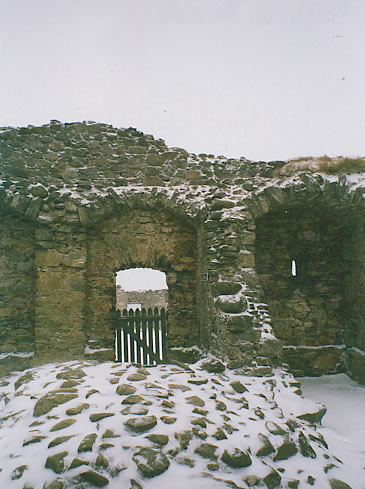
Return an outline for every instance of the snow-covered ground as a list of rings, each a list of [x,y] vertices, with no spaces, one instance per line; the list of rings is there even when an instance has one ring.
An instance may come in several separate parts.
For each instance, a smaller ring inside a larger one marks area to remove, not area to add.
[[[354,416],[364,412],[365,390],[343,377],[329,377],[329,387],[323,388],[326,379],[301,380],[307,397],[314,397],[316,382],[321,391],[320,400],[329,403],[330,412],[324,419],[322,427],[313,422],[323,411],[323,406],[299,395],[298,384],[292,376],[279,369],[269,377],[248,377],[237,371],[208,372],[204,360],[189,366],[165,365],[146,369],[108,362],[99,364],[85,361],[46,365],[0,379],[0,489],[53,489],[105,487],[112,489],[198,489],[249,488],[288,489],[346,489],[347,485],[331,485],[331,479],[344,481],[353,489],[365,489],[365,459],[361,444],[364,434],[364,422]],[[342,408],[337,414],[330,409],[337,390]],[[321,434],[331,443],[328,450]],[[344,410],[347,414],[340,419],[341,426],[336,425]]]
[[[354,476],[351,477],[351,470],[349,470],[348,480],[354,487],[365,488],[365,386],[361,386],[344,374],[338,374],[319,377],[304,377],[299,379],[302,385],[302,390],[305,397],[325,404],[328,410],[322,422],[322,427],[318,428],[326,440],[331,450],[342,460],[344,465],[356,473],[361,466],[364,470],[363,479],[359,480]]]

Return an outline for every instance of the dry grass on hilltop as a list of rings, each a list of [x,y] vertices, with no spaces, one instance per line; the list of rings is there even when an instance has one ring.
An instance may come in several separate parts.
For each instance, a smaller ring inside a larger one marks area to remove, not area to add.
[[[339,156],[334,158],[331,158],[326,155],[319,157],[302,157],[291,160],[281,168],[278,169],[275,176],[289,176],[300,171],[319,172],[333,175],[336,174],[340,174],[361,173],[365,172],[365,157],[356,157],[352,158]]]

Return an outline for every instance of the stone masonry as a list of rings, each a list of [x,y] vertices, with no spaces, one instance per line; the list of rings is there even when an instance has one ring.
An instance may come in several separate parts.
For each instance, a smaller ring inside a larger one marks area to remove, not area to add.
[[[160,310],[162,308],[167,309],[168,302],[167,289],[156,290],[136,291],[126,291],[121,288],[121,286],[117,286],[116,308],[122,311],[127,308],[129,304],[141,304],[141,308],[145,308],[146,309],[150,308],[154,309],[156,307]]]
[[[116,129],[109,125],[90,122],[64,124],[56,121],[40,127],[2,128],[0,134],[0,360],[5,366],[21,366],[77,358],[114,359],[114,337],[109,314],[116,305],[116,272],[126,268],[149,267],[165,272],[167,277],[169,321],[168,342],[170,359],[192,360],[197,347],[214,352],[233,366],[261,374],[284,361],[296,375],[344,372],[365,383],[365,251],[364,200],[365,178],[362,174],[333,176],[301,169],[289,176],[279,171],[286,165],[284,161],[255,162],[205,154],[190,154],[180,148],[168,148],[163,141],[133,129]],[[297,264],[297,276],[291,274],[291,260]]]

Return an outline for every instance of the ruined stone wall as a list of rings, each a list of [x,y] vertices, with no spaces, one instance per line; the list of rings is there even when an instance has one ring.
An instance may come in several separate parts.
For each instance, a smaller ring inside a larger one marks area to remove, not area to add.
[[[145,308],[146,309],[150,308],[154,309],[156,307],[159,309],[163,308],[167,310],[168,302],[168,293],[167,289],[157,290],[135,291],[127,291],[123,290],[120,286],[117,286],[116,295],[117,293],[116,304],[116,308],[122,311],[122,310],[127,309],[128,304],[141,304],[141,308]]]
[[[0,353],[9,352],[28,353],[34,351],[34,314],[35,280],[35,270],[34,261],[35,257],[34,242],[34,229],[30,223],[16,218],[10,215],[0,215],[0,296],[1,300],[0,307]]]
[[[298,169],[291,174],[285,174],[286,161],[252,162],[244,158],[233,159],[207,154],[193,155],[180,148],[168,148],[164,142],[134,129],[116,129],[109,125],[90,122],[66,124],[53,121],[43,127],[0,128],[0,211],[1,215],[0,256],[0,310],[1,362],[15,354],[34,354],[34,363],[84,357],[113,359],[114,337],[108,316],[116,304],[115,273],[121,269],[136,267],[151,267],[167,273],[170,328],[168,339],[171,355],[184,355],[193,345],[208,349],[244,371],[264,374],[281,361],[282,343],[286,360],[295,373],[318,374],[342,369],[364,382],[365,352],[365,255],[364,234],[365,178],[364,174],[335,176]],[[297,260],[298,276],[294,280],[290,275],[290,259]]]
[[[346,222],[331,214],[323,214],[320,209],[303,206],[269,213],[259,220],[257,224],[256,258],[258,271],[273,322],[275,335],[285,344],[285,358],[295,372],[307,374],[336,372],[343,367],[344,332],[347,320],[347,308],[345,290],[345,280],[350,272],[351,264],[344,250],[347,241]],[[301,359],[303,349],[307,349],[307,354],[312,360],[305,365]],[[292,259],[296,264],[296,275],[292,276]]]
[[[200,331],[196,310],[197,292],[197,245],[195,232],[189,225],[162,212],[151,212],[139,210],[134,210],[116,217],[111,218],[100,226],[90,230],[88,238],[87,313],[86,317],[88,346],[92,350],[104,349],[103,358],[109,347],[111,358],[114,358],[114,335],[107,315],[116,302],[116,291],[115,278],[118,270],[136,267],[144,267],[158,269],[166,273],[166,278],[169,288],[168,292],[169,316],[168,346],[187,347],[199,343]]]

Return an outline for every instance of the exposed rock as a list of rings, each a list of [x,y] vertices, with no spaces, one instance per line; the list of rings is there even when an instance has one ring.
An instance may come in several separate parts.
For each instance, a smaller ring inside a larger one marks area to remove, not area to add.
[[[351,489],[351,487],[346,483],[342,481],[337,479],[332,478],[328,481],[330,482],[331,489]]]
[[[102,454],[98,454],[98,455],[95,462],[95,466],[100,467],[107,468],[109,466],[109,462],[108,461]]]
[[[275,449],[271,443],[268,437],[261,433],[259,433],[258,436],[262,443],[262,446],[256,453],[257,456],[260,457],[266,456],[270,454],[275,452]]]
[[[213,460],[217,460],[217,455],[216,457],[215,452],[218,447],[214,445],[207,443],[203,443],[197,447],[194,451],[196,453],[200,455],[201,457],[206,458]]]
[[[186,403],[191,404],[196,406],[201,407],[205,406],[205,402],[200,398],[197,396],[192,396],[185,398],[186,402]]]
[[[212,435],[216,440],[220,440],[227,439],[227,437],[223,429],[219,428],[218,428],[216,432]]]
[[[86,397],[85,395],[86,399],[87,399],[93,395],[98,393],[100,394],[99,390],[95,389],[91,389],[91,390],[87,392]]]
[[[150,441],[158,445],[163,446],[167,444],[169,440],[169,438],[167,435],[161,434],[151,434],[146,436]]]
[[[280,446],[279,446],[273,459],[274,461],[283,460],[287,460],[298,452],[298,449],[295,443],[290,441],[286,441]]]
[[[89,463],[88,461],[84,461],[84,460],[78,458],[74,458],[71,464],[70,463],[69,469],[77,468],[78,467],[84,465],[88,465]]]
[[[130,374],[127,378],[127,380],[132,381],[137,381],[146,380],[147,376],[143,374],[139,373],[132,373],[134,374]]]
[[[48,393],[37,401],[34,408],[33,412],[33,416],[38,417],[42,415],[46,414],[51,411],[54,407],[58,406],[78,397],[77,394],[71,393],[67,393],[54,391]]]
[[[72,416],[80,414],[82,411],[89,408],[89,404],[87,403],[83,403],[78,406],[73,408],[70,408],[66,410],[66,414]]]
[[[214,359],[207,361],[202,364],[202,368],[207,371],[211,373],[219,373],[224,372],[225,368],[224,364],[218,360]]]
[[[279,473],[273,469],[267,476],[263,478],[263,480],[267,487],[267,489],[274,489],[280,486],[281,482],[281,477]]]
[[[73,425],[76,421],[77,420],[72,418],[70,419],[66,419],[61,421],[55,425],[49,430],[52,432],[57,431],[68,428],[69,426]]]
[[[23,443],[23,447],[27,446],[34,443],[38,443],[42,441],[42,440],[46,438],[46,436],[38,435],[35,436],[30,439],[31,440],[26,441]]]
[[[94,471],[90,470],[89,471],[83,472],[79,474],[79,477],[83,480],[96,487],[104,487],[109,484],[109,480],[107,478],[100,474]]]
[[[189,444],[192,439],[192,432],[190,431],[185,431],[181,433],[175,433],[175,438],[179,441],[180,445],[180,446],[183,450],[187,449],[187,448]]]
[[[277,424],[271,421],[267,421],[266,423],[265,421],[265,426],[270,433],[274,435],[286,435],[287,433],[287,431],[282,428]]]
[[[125,408],[120,412],[125,415],[131,414],[136,415],[146,415],[148,412],[148,408],[147,408],[143,406],[134,405],[134,404]]]
[[[62,473],[64,470],[64,459],[68,454],[67,450],[53,455],[49,456],[46,461],[45,467],[50,469],[54,471],[56,473]]]
[[[64,443],[76,435],[67,435],[69,436],[64,436],[58,437],[53,440],[48,444],[48,448],[52,448],[53,447],[61,444]]]
[[[228,465],[234,468],[249,467],[252,463],[252,461],[250,456],[248,452],[244,452],[237,448],[236,448],[232,451],[224,450],[224,452],[222,456],[222,461],[226,463]]]
[[[154,416],[143,416],[136,418],[129,418],[124,424],[131,430],[137,433],[142,433],[149,430],[155,426],[156,426],[157,422],[157,418],[153,415]]]
[[[168,387],[171,389],[179,390],[183,392],[191,390],[191,388],[189,386],[180,384],[168,384]]]
[[[131,394],[133,395],[129,395],[123,399],[122,404],[136,404],[141,403],[144,401],[143,397],[137,394]]]
[[[308,421],[312,423],[316,423],[320,424],[322,419],[326,413],[328,409],[324,406],[322,406],[318,411],[311,413],[307,413],[297,416],[298,419],[302,419]]]
[[[109,417],[114,416],[114,413],[94,413],[90,415],[89,418],[91,422],[97,422],[105,418]]]
[[[299,432],[299,449],[301,454],[305,457],[316,458],[316,453],[308,441],[303,432]]]
[[[86,373],[81,369],[75,369],[67,368],[63,371],[59,372],[56,376],[57,379],[75,380],[80,379],[86,376]]]
[[[243,385],[242,385],[240,381],[235,381],[230,384],[232,388],[233,388],[235,392],[240,393],[248,392],[248,389]]]
[[[122,384],[117,386],[116,393],[119,395],[130,395],[135,393],[136,391],[136,387],[126,384]]]
[[[160,419],[166,424],[173,424],[175,423],[177,419],[176,417],[166,416],[161,416]]]
[[[93,446],[97,437],[97,434],[93,433],[93,434],[86,435],[81,442],[78,448],[78,452],[80,453],[84,452],[88,452],[92,451]]]
[[[16,480],[20,479],[23,475],[25,471],[29,467],[26,465],[22,465],[14,469],[14,470],[11,475],[11,480]]]
[[[150,448],[142,448],[133,455],[133,459],[137,466],[140,471],[144,477],[151,478],[159,475],[166,471],[169,467],[170,463],[166,456],[160,451],[155,450]]]

